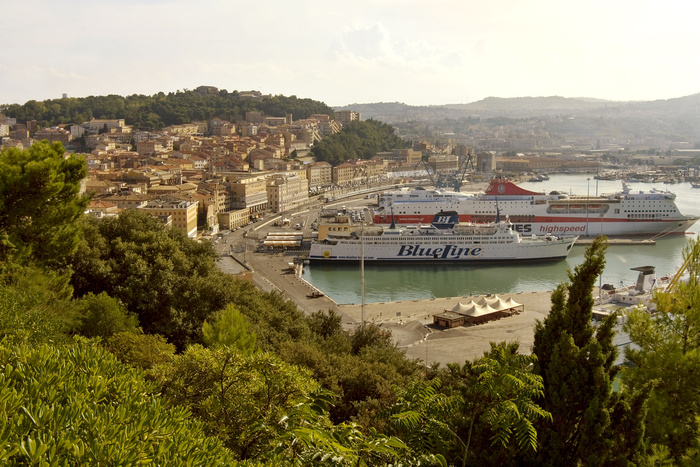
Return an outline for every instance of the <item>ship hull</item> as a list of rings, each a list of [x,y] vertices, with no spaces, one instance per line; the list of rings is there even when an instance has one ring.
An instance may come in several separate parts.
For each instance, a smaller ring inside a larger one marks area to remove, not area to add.
[[[363,246],[361,240],[347,241],[331,244],[320,242],[311,245],[309,259],[315,261],[337,261],[356,262],[362,259],[368,262],[391,263],[464,263],[542,261],[554,261],[564,259],[568,254],[575,240],[574,238],[556,239],[545,241],[538,239],[524,239],[518,243],[489,242],[485,240],[467,243],[446,239],[439,241],[417,241],[408,238],[384,243],[374,243],[368,239]]]
[[[592,216],[588,219],[579,217],[549,217],[526,222],[511,221],[513,225],[513,229],[522,234],[544,235],[548,233],[554,235],[567,235],[590,236],[602,235],[611,236],[644,236],[660,234],[683,234],[699,219],[695,218],[664,220],[627,219],[601,218]],[[375,214],[374,219],[375,224],[385,224],[416,225],[430,221],[433,215],[427,214],[396,215],[392,216]],[[459,221],[465,223],[479,223],[480,219],[470,214],[459,214]]]
[[[597,235],[616,236],[647,236],[661,234],[684,234],[699,218],[682,215],[676,206],[674,194],[652,190],[633,193],[627,190],[607,196],[571,196],[554,192],[548,195],[523,189],[505,179],[493,179],[485,193],[475,194],[418,189],[387,192],[381,194],[374,215],[374,223],[381,224],[417,225],[431,220],[433,213],[445,210],[452,210],[458,213],[460,222],[477,224],[495,222],[498,216],[507,217],[517,232],[524,235],[566,235],[593,236]]]

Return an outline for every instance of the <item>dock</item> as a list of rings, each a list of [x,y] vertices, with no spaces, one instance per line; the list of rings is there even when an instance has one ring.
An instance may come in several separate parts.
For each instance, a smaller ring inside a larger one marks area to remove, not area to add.
[[[607,240],[609,245],[625,245],[632,246],[645,245],[652,246],[656,244],[656,241],[651,239],[620,238],[608,238]],[[574,244],[578,245],[591,245],[596,237],[579,237]]]

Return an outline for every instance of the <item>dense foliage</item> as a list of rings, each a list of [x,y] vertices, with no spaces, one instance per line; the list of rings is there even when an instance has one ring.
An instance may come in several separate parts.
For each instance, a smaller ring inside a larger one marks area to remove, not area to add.
[[[220,440],[204,435],[200,424],[191,419],[187,410],[181,407],[168,407],[138,372],[119,363],[116,358],[98,346],[80,343],[67,346],[54,346],[43,344],[36,346],[21,345],[17,346],[2,342],[0,346],[0,461],[5,465],[217,465],[225,466],[236,465],[235,457],[223,447]]]
[[[249,111],[259,111],[268,116],[282,117],[291,113],[294,119],[308,118],[311,114],[320,114],[333,115],[333,110],[323,103],[312,99],[278,95],[263,97],[259,99],[242,99],[237,91],[229,92],[222,89],[216,95],[187,90],[167,93],[161,92],[152,96],[134,95],[124,97],[116,95],[98,96],[91,96],[84,98],[65,98],[41,101],[31,100],[23,104],[8,105],[4,112],[8,117],[13,117],[22,122],[36,120],[40,127],[52,126],[60,124],[78,124],[94,119],[124,119],[127,125],[132,125],[141,130],[159,130],[166,126],[201,121],[206,121],[216,118],[229,121],[245,120],[245,113]]]
[[[399,148],[405,148],[410,147],[410,143],[397,136],[392,126],[375,120],[353,121],[338,133],[328,136],[313,146],[311,153],[316,161],[325,161],[335,166],[349,160],[370,159],[379,153]]]
[[[669,456],[677,462],[690,452],[694,452],[695,463],[700,461],[700,398],[698,394],[700,382],[700,244],[697,239],[691,242],[685,252],[689,267],[687,281],[680,281],[670,294],[656,294],[655,302],[658,312],[653,316],[643,309],[634,310],[630,315],[625,327],[636,346],[626,349],[626,357],[634,366],[623,370],[623,382],[628,390],[639,390],[651,385],[651,393],[649,401],[649,418],[655,422],[647,426],[647,437],[650,443],[667,447]]]
[[[85,162],[58,157],[59,148],[41,143],[26,154],[6,149],[0,156],[7,169],[0,189],[3,253],[0,257],[0,463],[25,465],[135,465],[139,463],[167,465],[329,465],[336,466],[441,465],[696,465],[700,458],[697,392],[699,368],[698,270],[700,247],[688,250],[690,279],[669,293],[655,297],[659,313],[631,312],[627,329],[638,347],[627,354],[635,366],[625,369],[620,393],[611,388],[618,371],[612,342],[614,315],[597,326],[591,325],[592,288],[604,265],[605,239],[599,237],[587,251],[584,260],[553,293],[550,314],[536,326],[533,354],[520,354],[518,343],[498,343],[476,361],[426,369],[395,346],[390,332],[371,323],[347,333],[333,310],[306,316],[281,293],[265,293],[218,270],[212,245],[199,243],[141,213],[129,210],[112,219],[85,220],[75,213],[85,200],[78,195],[71,174],[83,173]],[[25,213],[24,222],[12,221],[15,209]],[[58,246],[51,252],[39,247],[43,240]],[[32,184],[25,179],[28,173],[40,174]],[[51,231],[35,232],[35,224]]]
[[[77,249],[79,225],[76,221],[82,216],[88,202],[87,197],[78,195],[81,181],[88,175],[84,159],[74,156],[64,157],[65,151],[60,143],[50,144],[44,140],[27,149],[8,148],[0,151],[0,261],[11,256],[23,257],[22,261],[34,261],[57,267],[62,266],[66,255]]]

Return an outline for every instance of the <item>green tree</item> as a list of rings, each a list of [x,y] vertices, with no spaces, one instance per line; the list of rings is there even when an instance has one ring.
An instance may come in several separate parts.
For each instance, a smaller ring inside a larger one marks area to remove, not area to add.
[[[475,465],[486,463],[506,462],[517,454],[530,455],[536,451],[538,446],[538,433],[534,424],[539,420],[551,420],[551,415],[536,403],[545,391],[541,376],[532,373],[532,365],[538,359],[533,355],[519,355],[519,344],[515,342],[502,342],[497,344],[492,342],[490,351],[485,353],[483,357],[472,363],[467,362],[459,372],[467,379],[462,391],[464,417],[468,424],[461,455],[462,465],[470,464]],[[476,447],[471,443],[477,439]],[[486,443],[487,438],[490,446]]]
[[[219,270],[215,262],[217,256],[210,244],[195,242],[177,229],[166,228],[157,218],[130,209],[111,219],[85,219],[81,247],[71,258],[70,265],[73,271],[71,282],[78,297],[90,292],[97,294],[104,292],[123,303],[130,312],[136,314],[141,325],[147,333],[162,334],[182,349],[188,342],[201,342],[201,324],[214,312],[225,308],[233,299],[236,293],[234,279]]]
[[[387,418],[388,425],[386,432],[402,440],[415,454],[432,455],[446,465],[445,455],[451,442],[459,439],[446,422],[454,412],[458,410],[460,405],[458,397],[451,397],[439,392],[440,384],[440,379],[433,379],[428,381],[419,380],[411,383],[405,387],[393,387],[397,397],[396,402],[381,415]]]
[[[598,237],[586,251],[584,261],[569,273],[569,285],[561,284],[552,294],[552,308],[544,321],[536,324],[533,352],[537,357],[534,372],[543,378],[544,386],[543,408],[552,414],[552,424],[539,424],[540,443],[538,463],[542,465],[578,464],[599,465],[621,458],[633,459],[642,451],[641,436],[643,432],[643,395],[637,395],[628,400],[618,394],[612,395],[612,382],[619,370],[614,364],[618,352],[612,342],[616,314],[611,314],[595,330],[591,324],[593,300],[592,291],[596,280],[604,268],[607,243],[606,237]],[[637,413],[629,413],[632,407]]]
[[[335,165],[351,160],[360,159],[369,159],[376,156],[378,152],[388,151],[397,148],[404,148],[409,147],[409,142],[403,140],[395,134],[394,128],[388,124],[373,120],[353,121],[338,133],[327,137],[315,144],[311,152],[316,161],[325,161]]]
[[[249,326],[245,317],[238,311],[234,305],[230,304],[225,309],[214,313],[211,320],[212,324],[205,320],[202,327],[203,337],[204,342],[207,346],[212,347],[219,345],[223,345],[232,347],[244,354],[251,354],[255,349],[256,334],[249,330]]]
[[[71,301],[72,290],[65,275],[31,266],[13,266],[12,270],[0,276],[0,340],[10,344],[28,344],[68,342],[70,335],[78,324],[80,315]]]
[[[203,422],[207,433],[217,436],[242,459],[254,459],[265,455],[274,445],[274,440],[284,431],[279,423],[288,411],[298,404],[303,403],[318,386],[306,370],[286,363],[271,353],[261,352],[245,355],[230,347],[222,346],[209,349],[194,344],[171,362],[156,366],[149,374],[158,384],[164,396],[175,406],[181,405],[190,409],[194,416]]]
[[[157,365],[171,362],[175,355],[175,346],[167,342],[165,338],[159,335],[145,334],[129,332],[119,332],[112,335],[104,341],[105,348],[118,358],[121,362],[140,369],[147,370],[152,368]]]
[[[42,344],[35,347],[0,342],[0,460],[5,465],[218,465],[223,466],[236,465],[235,457],[217,439],[204,436],[201,424],[191,420],[186,409],[179,407],[168,408],[138,371],[124,366],[99,346],[84,344],[57,346]]]
[[[119,301],[103,292],[97,295],[90,293],[78,299],[76,305],[80,313],[80,323],[78,328],[78,332],[85,337],[99,337],[105,339],[118,332],[140,332],[138,325],[138,320],[136,316],[129,313]]]
[[[0,262],[7,262],[10,251],[20,262],[34,261],[54,267],[64,266],[64,258],[76,250],[79,242],[79,224],[75,221],[82,216],[89,199],[79,194],[81,181],[88,175],[85,160],[73,155],[66,157],[62,144],[43,141],[34,144],[28,149],[7,148],[0,151],[0,236],[2,243]]]
[[[342,334],[343,333],[342,322],[342,316],[333,309],[325,311],[320,310],[312,313],[308,318],[310,330],[318,336],[324,339]]]
[[[689,276],[687,281],[679,281],[670,291],[655,294],[654,301],[657,311],[654,315],[642,308],[632,310],[624,327],[635,345],[627,348],[625,354],[631,366],[623,370],[623,383],[627,389],[637,390],[651,384],[652,388],[649,403],[649,418],[654,423],[649,423],[646,430],[646,436],[649,443],[666,446],[677,463],[689,449],[697,449],[700,433],[700,400],[697,389],[700,385],[700,309],[700,242],[694,240],[689,243],[684,252]]]
[[[374,428],[364,429],[355,423],[343,423],[333,426],[328,415],[328,408],[333,402],[332,393],[323,390],[314,392],[305,403],[299,404],[292,408],[280,423],[284,428],[282,435],[276,439],[277,446],[271,455],[266,459],[276,465],[286,464],[304,466],[354,466],[433,465],[447,466],[443,457],[438,455],[417,453],[396,436],[388,436],[377,432]]]

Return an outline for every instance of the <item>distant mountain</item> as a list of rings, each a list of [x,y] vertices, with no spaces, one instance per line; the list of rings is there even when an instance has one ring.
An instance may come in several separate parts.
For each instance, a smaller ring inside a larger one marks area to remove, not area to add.
[[[529,97],[507,98],[489,97],[479,101],[467,104],[453,104],[438,106],[412,106],[397,102],[389,103],[355,104],[334,108],[334,110],[354,110],[360,112],[363,119],[375,119],[390,123],[410,121],[425,121],[449,118],[460,118],[475,117],[488,118],[492,117],[521,118],[588,114],[606,116],[651,116],[692,115],[697,116],[700,112],[700,93],[689,96],[665,100],[645,101],[612,101],[589,98],[566,98],[557,96],[545,97]]]
[[[518,121],[529,120],[527,127],[531,129],[537,128],[557,138],[619,138],[636,139],[648,137],[669,141],[686,141],[700,146],[700,93],[673,99],[649,101],[611,101],[589,98],[537,97],[504,98],[490,97],[473,103],[436,106],[411,106],[397,102],[389,103],[357,104],[334,108],[335,111],[348,109],[360,112],[362,120],[373,119],[392,124],[403,137],[411,139],[427,139],[446,133],[461,134],[508,125],[514,126]]]

